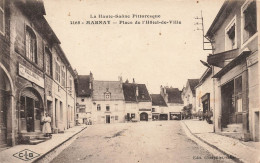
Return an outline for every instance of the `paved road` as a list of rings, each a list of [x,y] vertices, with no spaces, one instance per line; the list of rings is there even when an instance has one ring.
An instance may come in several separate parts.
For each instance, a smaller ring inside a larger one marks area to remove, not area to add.
[[[219,161],[204,158],[212,156],[209,152],[199,146],[187,137],[181,127],[180,121],[158,121],[156,122],[125,123],[119,124],[108,124],[94,125],[87,128],[81,136],[52,161],[54,163],[69,162],[73,163],[78,162],[92,162],[96,163],[107,162],[121,162],[119,163],[128,162],[159,162],[157,163],[166,162],[188,162],[221,162]]]

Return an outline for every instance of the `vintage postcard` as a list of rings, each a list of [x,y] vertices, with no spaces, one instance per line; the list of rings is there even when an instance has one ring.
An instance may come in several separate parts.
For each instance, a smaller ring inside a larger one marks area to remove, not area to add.
[[[44,162],[61,163],[87,162],[100,163],[104,162],[135,163],[175,162],[179,163],[202,162],[222,163],[239,162],[260,163],[260,116],[259,99],[260,69],[258,64],[260,0],[254,0],[104,0],[0,0],[0,163]]]

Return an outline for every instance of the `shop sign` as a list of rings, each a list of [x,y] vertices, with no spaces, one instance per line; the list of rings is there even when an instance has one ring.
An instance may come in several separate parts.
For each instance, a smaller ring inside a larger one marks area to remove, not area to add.
[[[19,75],[32,82],[43,88],[44,88],[44,78],[43,78],[29,69],[24,66],[20,64],[19,65]]]
[[[254,54],[247,58],[247,67],[248,67],[254,64],[258,61],[258,57],[256,52],[255,54]]]
[[[151,111],[151,109],[139,109],[139,111]]]
[[[77,108],[81,109],[85,109],[86,107],[86,105],[79,105],[81,104],[77,105]]]

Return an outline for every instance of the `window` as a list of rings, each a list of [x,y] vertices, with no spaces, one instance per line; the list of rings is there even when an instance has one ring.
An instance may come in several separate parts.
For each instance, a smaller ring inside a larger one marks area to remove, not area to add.
[[[37,56],[36,52],[37,52],[36,40],[36,36],[35,34],[31,28],[27,26],[26,29],[26,57],[31,61],[37,64]]]
[[[81,113],[85,113],[85,108],[79,108],[79,112]]]
[[[244,43],[252,37],[257,31],[257,26],[256,9],[256,1],[248,1],[242,6],[241,13],[242,20],[241,25],[242,40],[243,42],[241,43]]]
[[[83,99],[82,97],[81,102],[84,102],[84,98]]]
[[[237,40],[236,25],[236,16],[235,16],[228,25],[225,29],[225,49],[226,51],[230,50],[238,48],[237,47]]]
[[[55,65],[55,78],[59,83],[60,81],[60,66],[58,62],[56,60]]]
[[[116,114],[115,119],[116,120],[118,120],[118,116]]]
[[[118,111],[118,104],[115,104],[115,111]]]
[[[236,112],[242,112],[242,76],[241,76],[235,79],[235,91],[234,89],[235,93],[235,104]]]
[[[133,112],[131,115],[132,120],[133,119],[135,118],[135,114]]]
[[[4,5],[4,0],[0,0],[0,33],[4,34],[5,32],[5,20]]]
[[[51,76],[52,76],[52,56],[49,50],[50,49],[45,48],[46,58],[46,73]]]
[[[69,94],[72,95],[72,80],[70,76],[69,83]]]
[[[21,96],[20,105],[20,118],[25,118],[25,97],[23,96]]]
[[[106,92],[108,93],[105,93],[105,100],[109,100],[110,98],[110,93]]]
[[[155,108],[152,108],[152,112],[155,112]]]
[[[65,86],[65,67],[63,65],[61,73],[61,84],[64,88]]]
[[[97,111],[101,111],[101,105],[99,104],[97,104]]]
[[[110,111],[110,106],[108,104],[106,107],[106,111]]]

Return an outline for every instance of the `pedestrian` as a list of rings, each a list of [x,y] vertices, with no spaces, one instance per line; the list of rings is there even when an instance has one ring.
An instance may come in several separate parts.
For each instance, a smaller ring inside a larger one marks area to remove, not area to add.
[[[48,113],[45,113],[45,115],[42,119],[43,124],[42,133],[44,133],[46,137],[50,137],[51,138],[52,137],[51,132],[52,134],[51,129],[51,124],[50,126],[51,121],[51,118]]]

